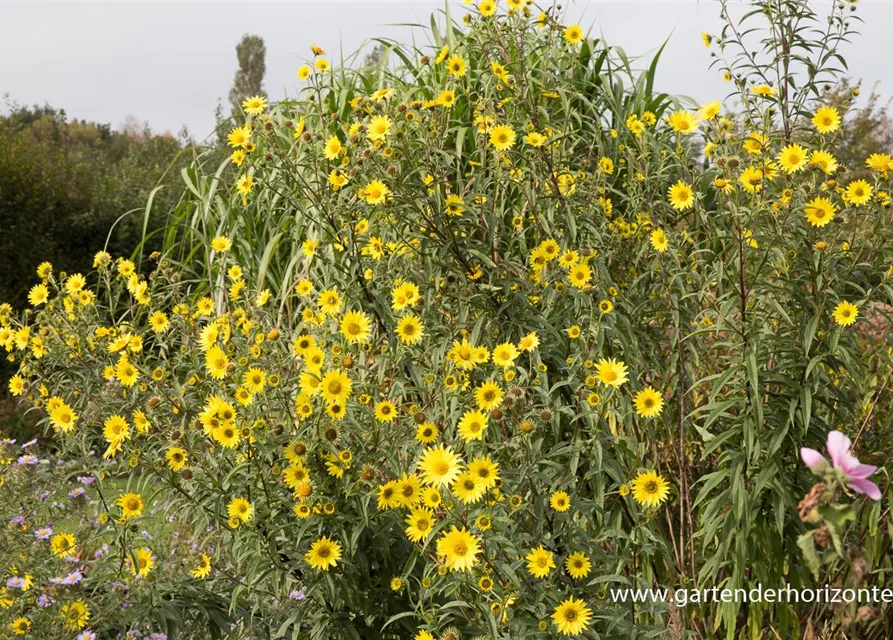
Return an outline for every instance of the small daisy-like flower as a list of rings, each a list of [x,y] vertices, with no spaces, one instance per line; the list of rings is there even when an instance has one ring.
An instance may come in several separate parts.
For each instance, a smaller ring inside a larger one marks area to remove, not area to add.
[[[840,326],[846,327],[852,325],[856,320],[858,314],[858,310],[857,306],[847,301],[843,301],[836,306],[833,312],[833,317],[836,323]]]

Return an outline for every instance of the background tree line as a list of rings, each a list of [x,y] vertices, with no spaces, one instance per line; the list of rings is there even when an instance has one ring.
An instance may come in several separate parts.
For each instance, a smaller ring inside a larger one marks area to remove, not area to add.
[[[144,206],[150,191],[168,177],[171,183],[177,176],[176,159],[188,142],[169,135],[155,135],[149,129],[114,131],[109,125],[68,118],[64,110],[46,106],[27,107],[13,104],[8,115],[0,117],[0,224],[5,231],[0,237],[0,300],[19,306],[26,304],[28,288],[34,283],[24,274],[33,274],[39,263],[45,260],[51,261],[57,271],[85,271],[91,267],[93,254],[105,246],[114,254],[130,254],[139,241],[142,233],[142,216],[126,216],[116,223],[125,212]],[[156,203],[158,207],[170,206],[178,196],[173,184],[159,192]],[[157,217],[152,224],[163,224],[163,219]],[[182,154],[181,164],[187,162],[186,154]]]
[[[218,136],[208,137],[209,143],[196,143],[185,129],[178,135],[153,133],[147,124],[130,119],[116,131],[111,125],[72,118],[60,105],[23,105],[4,95],[6,104],[0,117],[0,302],[19,308],[27,306],[28,291],[35,282],[35,270],[42,261],[50,261],[57,272],[89,272],[95,253],[105,248],[114,256],[131,255],[143,239],[144,211],[150,194],[155,190],[147,230],[146,253],[160,247],[160,237],[152,232],[165,227],[167,216],[179,200],[182,190],[181,169],[189,165],[197,153],[215,155],[218,163],[227,155],[226,136],[231,121],[218,106]],[[228,98],[235,116],[244,97],[262,93],[265,68],[265,46],[262,38],[246,34],[236,48],[238,66]],[[10,401],[5,385],[0,391],[0,425],[6,433],[21,433],[22,417]],[[0,360],[0,373],[8,373],[13,364],[6,359]]]

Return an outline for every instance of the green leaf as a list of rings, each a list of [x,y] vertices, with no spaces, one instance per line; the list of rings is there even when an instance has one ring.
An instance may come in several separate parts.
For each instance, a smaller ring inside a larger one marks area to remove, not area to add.
[[[803,534],[798,537],[797,544],[801,551],[808,567],[814,578],[817,582],[819,579],[819,573],[821,565],[821,561],[816,551],[813,532],[810,531]]]

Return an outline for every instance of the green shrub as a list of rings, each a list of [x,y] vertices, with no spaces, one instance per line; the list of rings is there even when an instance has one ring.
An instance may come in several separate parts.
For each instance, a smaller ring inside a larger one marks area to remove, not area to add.
[[[269,107],[261,96],[245,101],[246,122],[229,134],[237,174],[225,163],[206,176],[201,163],[184,171],[189,193],[174,211],[161,254],[141,272],[131,260],[99,254],[88,277],[43,271],[24,314],[3,313],[0,342],[21,367],[9,385],[55,433],[62,465],[10,464],[3,477],[21,493],[38,477],[90,475],[91,502],[55,530],[74,533],[85,575],[78,588],[56,592],[52,607],[36,607],[31,592],[10,594],[9,622],[24,618],[45,637],[69,637],[74,626],[107,634],[150,628],[188,637],[517,638],[580,635],[593,638],[890,635],[889,617],[880,606],[708,602],[677,609],[665,601],[619,602],[616,588],[888,586],[890,530],[888,472],[855,467],[840,433],[829,437],[836,467],[816,458],[830,431],[849,433],[861,458],[888,462],[864,446],[886,423],[891,346],[861,329],[893,301],[889,212],[889,155],[868,158],[869,180],[848,180],[848,168],[831,166],[843,115],[821,103],[819,88],[843,61],[835,46],[851,35],[849,6],[833,5],[823,17],[799,0],[763,2],[708,43],[742,103],[739,115],[717,101],[691,113],[652,89],[656,64],[637,76],[623,54],[523,5],[492,17],[486,0],[469,14],[467,31],[451,24],[429,52],[388,44],[384,57],[400,61],[372,72],[332,69],[321,51],[300,74],[308,85],[298,98]],[[41,587],[61,569],[32,531],[52,515],[39,509],[9,530],[11,544]],[[64,605],[77,601],[90,608],[91,619],[60,631]],[[8,522],[29,509],[8,503],[1,514]]]

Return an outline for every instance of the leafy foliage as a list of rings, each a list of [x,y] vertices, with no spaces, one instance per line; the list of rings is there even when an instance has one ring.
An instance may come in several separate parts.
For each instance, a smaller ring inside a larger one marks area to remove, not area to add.
[[[431,25],[431,51],[388,42],[374,69],[332,68],[320,49],[299,73],[308,86],[294,100],[251,106],[228,137],[234,153],[224,164],[207,157],[182,171],[188,189],[172,210],[159,253],[141,264],[99,253],[87,278],[45,270],[24,314],[3,309],[0,342],[21,367],[9,386],[53,433],[63,464],[9,464],[3,474],[23,490],[36,478],[89,476],[92,501],[63,526],[76,532],[84,582],[41,609],[27,592],[11,597],[10,612],[57,638],[62,603],[94,594],[92,627],[105,634],[148,628],[189,637],[433,638],[577,635],[594,638],[890,636],[889,617],[875,606],[718,601],[678,609],[662,598],[635,603],[614,598],[617,588],[890,586],[889,470],[841,464],[821,466],[811,454],[832,430],[849,434],[859,457],[885,466],[889,456],[869,448],[889,427],[891,350],[884,322],[893,303],[889,156],[862,158],[866,178],[852,179],[834,156],[848,116],[824,102],[822,86],[846,67],[839,47],[851,38],[853,17],[845,3],[820,16],[809,3],[790,0],[757,1],[739,22],[730,19],[720,36],[704,38],[741,104],[737,116],[716,100],[694,113],[653,89],[657,58],[640,74],[622,52],[520,5],[500,15],[484,0],[460,24]],[[59,565],[30,535],[52,512],[10,503],[10,547],[32,560],[35,582],[43,586]],[[112,580],[134,596],[124,616]],[[873,475],[880,495],[858,481]]]
[[[10,114],[0,118],[0,222],[4,230],[0,245],[0,261],[4,266],[0,280],[0,298],[17,305],[25,304],[28,285],[19,274],[34,271],[41,260],[51,260],[63,271],[81,271],[88,268],[96,251],[107,247],[117,254],[130,253],[142,237],[142,216],[124,216],[136,207],[142,209],[150,193],[163,178],[182,147],[181,142],[170,136],[159,136],[147,131],[128,134],[114,132],[106,125],[68,119],[65,113],[48,107],[29,108],[13,105]],[[177,199],[177,192],[170,189],[156,194],[155,202],[160,211],[169,209]],[[156,217],[152,221],[155,226],[163,224],[163,219]]]

